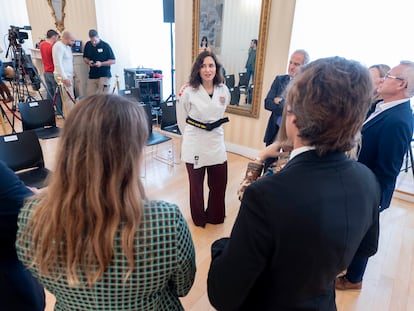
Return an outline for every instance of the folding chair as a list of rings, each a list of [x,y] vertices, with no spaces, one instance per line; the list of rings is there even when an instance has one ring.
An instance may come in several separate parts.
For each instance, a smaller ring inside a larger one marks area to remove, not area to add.
[[[138,102],[142,102],[140,90],[139,88],[130,88],[132,89],[119,90],[118,93],[119,95],[123,96],[132,100],[134,100]]]
[[[168,101],[170,102],[165,102],[160,104],[162,115],[160,126],[162,131],[163,130],[175,134],[181,135],[181,133],[178,127],[176,113],[176,101]]]
[[[243,72],[239,73],[239,81],[238,85],[240,93],[240,94],[244,94],[247,96],[248,94],[249,76],[247,73],[248,72]]]
[[[247,103],[247,104],[251,104],[252,102],[254,87],[253,83],[252,85],[251,83],[248,87]]]
[[[240,88],[243,87],[247,88],[247,87],[249,83],[249,77],[247,73],[248,72],[240,72],[239,75],[239,81],[238,85]]]
[[[60,130],[56,125],[55,112],[53,106],[52,100],[48,99],[35,101],[27,102],[19,102],[18,106],[22,121],[22,125],[23,131],[30,130],[35,130],[39,138],[43,139],[47,139],[54,138],[59,136]]]
[[[234,105],[238,106],[239,105],[240,97],[240,92],[239,87],[236,86],[236,87],[230,89],[231,100],[230,101],[230,105]]]
[[[17,175],[27,186],[41,188],[45,186],[45,180],[50,171],[45,168],[42,150],[36,133],[33,129],[9,135],[0,136],[0,160],[4,161]]]
[[[146,145],[148,147],[157,147],[164,142],[171,141],[171,148],[168,152],[168,157],[159,156],[158,149],[152,151],[153,158],[169,165],[172,166],[174,165],[174,148],[172,138],[161,134],[153,132],[152,127],[152,119],[151,104],[144,104],[143,107],[147,115],[148,128],[149,132],[149,136]]]
[[[234,87],[235,85],[235,79],[234,74],[230,74],[225,76],[225,82],[226,86],[230,89]]]

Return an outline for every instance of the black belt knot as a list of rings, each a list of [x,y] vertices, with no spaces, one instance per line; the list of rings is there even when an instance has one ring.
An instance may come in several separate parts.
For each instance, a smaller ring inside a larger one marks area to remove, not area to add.
[[[190,117],[187,117],[186,122],[186,123],[205,130],[210,131],[220,126],[224,123],[229,122],[229,118],[228,117],[222,118],[214,122],[210,123],[205,123],[194,119]]]

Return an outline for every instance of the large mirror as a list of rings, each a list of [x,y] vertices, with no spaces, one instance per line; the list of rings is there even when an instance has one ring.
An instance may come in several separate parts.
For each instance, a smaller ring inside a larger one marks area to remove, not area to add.
[[[202,44],[203,38],[207,37],[208,49],[212,50],[223,64],[226,81],[232,96],[231,102],[226,112],[257,118],[260,111],[264,61],[268,30],[271,0],[193,0],[193,59],[205,48]],[[249,70],[252,66],[254,69],[250,75]],[[257,39],[257,46],[254,45]]]
[[[51,13],[55,21],[55,23],[57,30],[61,33],[63,32],[65,28],[64,23],[65,14],[64,10],[66,5],[66,0],[47,0],[52,12],[53,13]]]

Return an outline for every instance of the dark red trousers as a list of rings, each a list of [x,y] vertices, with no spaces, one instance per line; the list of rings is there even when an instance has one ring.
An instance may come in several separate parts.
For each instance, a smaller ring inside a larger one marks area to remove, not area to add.
[[[228,176],[227,173],[227,161],[221,164],[194,169],[193,163],[186,163],[186,166],[189,178],[190,192],[190,205],[192,218],[195,225],[204,227],[206,223],[217,224],[224,222],[225,212],[225,194]],[[207,207],[205,210],[204,199],[204,181],[206,170],[207,172],[207,182],[209,190]]]

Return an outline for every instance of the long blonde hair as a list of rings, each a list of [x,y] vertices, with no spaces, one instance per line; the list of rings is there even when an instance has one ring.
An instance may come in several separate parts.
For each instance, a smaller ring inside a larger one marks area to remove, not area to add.
[[[146,197],[140,178],[140,160],[148,135],[146,115],[143,109],[137,104],[117,95],[93,95],[77,103],[66,119],[57,154],[55,170],[51,176],[46,194],[35,208],[28,224],[23,233],[32,238],[34,247],[28,251],[34,265],[39,268],[40,273],[54,277],[66,276],[69,285],[80,284],[80,275],[85,275],[88,285],[93,285],[103,274],[113,256],[115,235],[120,232],[122,250],[128,261],[130,274],[134,268],[134,237],[142,217],[142,200]]]

